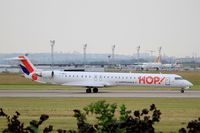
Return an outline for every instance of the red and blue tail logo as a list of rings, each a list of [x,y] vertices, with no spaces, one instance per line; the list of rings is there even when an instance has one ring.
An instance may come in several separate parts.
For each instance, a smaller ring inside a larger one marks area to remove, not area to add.
[[[33,80],[37,80],[38,78],[36,74],[35,75],[34,70],[32,66],[29,61],[24,57],[26,56],[21,56],[17,57],[20,59],[20,68],[22,69],[23,73],[24,73],[29,76],[30,76],[30,73]]]

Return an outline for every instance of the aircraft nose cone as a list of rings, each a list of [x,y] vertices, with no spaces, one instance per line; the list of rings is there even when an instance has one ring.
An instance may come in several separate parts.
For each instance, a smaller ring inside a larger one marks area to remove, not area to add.
[[[189,86],[192,87],[194,85],[190,82],[189,81]]]
[[[194,86],[193,85],[191,82],[187,81],[187,85],[190,87]]]

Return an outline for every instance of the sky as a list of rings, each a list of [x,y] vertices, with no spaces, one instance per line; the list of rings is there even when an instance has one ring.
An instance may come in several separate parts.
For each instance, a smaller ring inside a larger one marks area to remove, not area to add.
[[[162,51],[165,55],[178,57],[191,56],[195,54],[199,56],[200,50],[200,0],[0,0],[0,53],[35,53],[50,52],[49,40],[56,40],[55,51],[58,52],[78,52],[82,53],[84,44],[87,43],[87,53],[111,53],[111,49],[112,45],[116,45],[115,53],[129,55],[136,53],[136,48],[139,44],[142,52],[147,52],[151,50],[157,51],[153,54],[158,54],[158,47],[162,45]]]

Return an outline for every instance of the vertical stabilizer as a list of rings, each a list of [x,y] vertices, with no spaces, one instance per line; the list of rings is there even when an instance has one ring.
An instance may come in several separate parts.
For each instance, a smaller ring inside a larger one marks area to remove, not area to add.
[[[38,78],[38,77],[35,72],[36,72],[36,68],[35,67],[30,61],[28,58],[29,57],[23,56],[19,56],[15,59],[19,60],[20,64],[19,65],[21,69],[25,76],[25,77],[35,80],[39,79]]]
[[[158,56],[154,61],[154,63],[161,63],[160,60],[160,56]]]

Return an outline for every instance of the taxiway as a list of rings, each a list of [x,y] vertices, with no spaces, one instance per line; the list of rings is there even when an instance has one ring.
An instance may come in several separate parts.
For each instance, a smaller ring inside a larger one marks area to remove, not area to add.
[[[139,91],[133,90],[135,91],[125,90],[100,90],[100,92],[98,93],[85,93],[85,90],[0,90],[0,97],[86,97],[98,97],[126,97],[128,98],[133,97],[133,98],[137,97],[146,98],[179,98],[200,98],[200,91],[196,91],[186,90],[185,93],[181,93],[178,91],[170,91],[166,90],[160,91],[154,90],[156,91]]]

